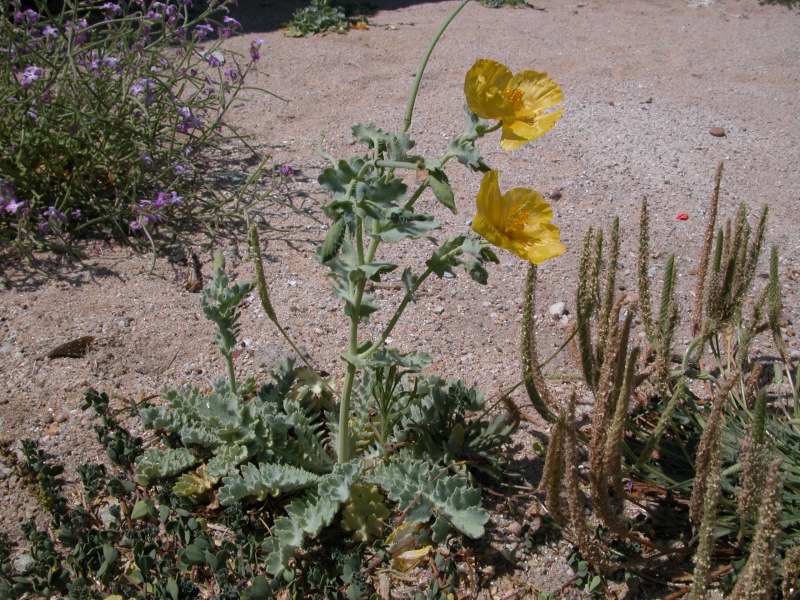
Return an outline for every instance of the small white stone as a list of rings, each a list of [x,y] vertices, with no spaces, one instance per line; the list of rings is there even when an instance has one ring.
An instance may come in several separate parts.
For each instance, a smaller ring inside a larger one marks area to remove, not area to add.
[[[444,311],[445,310],[443,306],[439,305],[438,305],[433,308],[433,312],[438,315],[438,314],[442,314]]]
[[[566,306],[565,302],[558,302],[551,305],[548,310],[549,314],[554,317],[560,317],[566,314],[567,312]]]

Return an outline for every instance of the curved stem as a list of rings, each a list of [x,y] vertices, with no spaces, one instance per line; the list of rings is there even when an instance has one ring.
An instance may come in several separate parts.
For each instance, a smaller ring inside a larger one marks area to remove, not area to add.
[[[453,20],[467,4],[470,0],[464,0],[450,15],[440,27],[423,57],[413,82],[405,114],[403,131],[407,132],[411,125],[415,103],[422,77],[432,52],[447,28]]]

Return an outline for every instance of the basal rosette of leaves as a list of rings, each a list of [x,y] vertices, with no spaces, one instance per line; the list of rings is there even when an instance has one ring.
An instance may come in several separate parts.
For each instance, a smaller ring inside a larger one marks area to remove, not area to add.
[[[17,0],[0,3],[0,103],[0,242],[15,240],[25,246],[87,235],[150,235],[157,227],[173,225],[176,219],[214,209],[196,200],[205,186],[203,174],[215,148],[239,136],[226,125],[225,116],[260,58],[261,40],[253,40],[249,56],[239,56],[220,47],[224,39],[238,33],[242,25],[228,14],[229,1],[154,0],[130,1],[65,0],[59,13],[51,12],[43,0],[24,5]]]

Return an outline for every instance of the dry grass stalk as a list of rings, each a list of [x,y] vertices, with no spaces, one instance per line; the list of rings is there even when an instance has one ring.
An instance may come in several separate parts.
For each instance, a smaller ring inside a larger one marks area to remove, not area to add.
[[[697,283],[695,291],[695,302],[693,312],[693,334],[697,335],[702,329],[702,320],[705,289],[704,289],[712,247],[718,212],[720,188],[723,169],[723,164],[721,161],[716,169],[714,188],[709,205],[709,210],[703,246],[700,255],[697,276]]]
[[[723,250],[726,238],[721,227],[717,232],[716,241],[714,247],[714,254],[712,262],[712,268],[708,283],[706,303],[706,311],[708,318],[715,322],[719,322],[722,314],[722,310],[720,289],[721,283],[720,278],[721,274],[723,254]],[[709,323],[703,323],[704,330],[709,327]]]
[[[798,584],[800,581],[800,546],[794,546],[787,551],[782,566],[783,573],[782,584],[782,595],[784,600],[788,600],[792,598],[796,598],[798,594]]]
[[[669,372],[674,334],[678,320],[678,310],[675,296],[676,292],[676,278],[675,259],[674,255],[670,255],[666,264],[664,282],[662,289],[657,330],[656,349],[656,362],[655,366],[657,386],[663,396],[669,395]]]
[[[655,337],[651,308],[650,280],[649,269],[649,216],[647,199],[643,199],[640,215],[639,246],[637,261],[637,265],[639,304],[640,313],[647,337],[652,343]]]
[[[537,278],[537,267],[531,263],[528,270],[524,294],[521,345],[520,351],[521,359],[521,368],[525,387],[532,404],[539,414],[548,422],[553,422],[557,419],[550,408],[556,405],[539,365],[539,359],[536,344],[535,327],[535,298]]]
[[[597,362],[602,364],[605,348],[606,338],[610,324],[611,311],[614,303],[615,298],[616,276],[618,271],[619,259],[619,219],[617,216],[613,221],[611,233],[611,243],[606,270],[606,281],[602,305],[600,311],[600,321],[598,326],[597,345]]]
[[[783,486],[783,479],[781,473],[781,459],[776,459],[771,462],[759,511],[758,521],[748,560],[740,574],[729,600],[768,600],[772,599],[773,576],[773,563],[777,540],[780,530],[779,520],[782,506],[781,498]]]
[[[639,348],[634,348],[628,357],[622,386],[617,400],[613,418],[610,425],[606,439],[603,460],[603,472],[607,480],[612,493],[612,508],[616,515],[623,510],[624,490],[622,472],[622,446],[633,381],[635,377],[635,370],[639,352]]]
[[[545,493],[545,504],[552,518],[559,524],[564,524],[564,517],[561,494],[564,472],[564,444],[567,415],[562,411],[551,430],[550,440],[547,449],[542,477],[538,490]]]
[[[695,567],[693,577],[693,581],[688,600],[705,600],[711,566],[711,557],[714,545],[714,527],[717,516],[718,505],[721,493],[720,450],[720,429],[718,429],[709,449],[707,469],[704,474],[704,483],[705,495],[703,499],[703,514],[699,529],[699,536],[698,546],[694,558]]]
[[[593,247],[594,243],[594,230],[590,227],[584,238],[579,264],[578,284],[576,302],[577,343],[580,352],[580,364],[584,375],[584,379],[589,387],[594,391],[597,382],[591,336],[591,318],[596,305],[593,291],[592,274],[594,259]]]
[[[736,304],[740,307],[743,303],[746,295],[752,286],[757,266],[763,247],[765,233],[768,214],[768,206],[765,205],[762,209],[760,217],[752,243],[747,250],[742,262],[740,282],[736,292]]]
[[[766,478],[766,469],[769,458],[769,449],[764,442],[755,442],[752,433],[743,440],[740,451],[742,470],[740,481],[740,488],[738,496],[738,514],[740,521],[737,543],[742,545],[748,525],[754,520],[759,499],[763,491]]]
[[[700,525],[703,515],[704,498],[706,494],[705,484],[710,466],[709,462],[711,458],[713,448],[717,443],[722,431],[724,419],[724,408],[730,392],[739,376],[739,370],[733,369],[718,386],[713,402],[712,409],[707,421],[698,445],[695,462],[695,476],[690,505],[690,518],[695,525]]]
[[[573,540],[583,558],[587,560],[596,570],[608,574],[616,571],[623,566],[606,559],[608,553],[592,535],[589,529],[584,511],[584,499],[580,490],[578,466],[577,445],[577,434],[575,420],[575,398],[574,393],[569,404],[564,432],[564,477],[567,499],[570,528],[572,533]]]
[[[611,391],[613,384],[613,376],[616,371],[617,358],[620,350],[619,345],[619,315],[622,305],[622,299],[615,304],[612,310],[612,324],[609,332],[608,343],[608,351],[601,369],[599,382],[596,390],[594,407],[592,416],[590,450],[590,463],[591,473],[599,477],[602,469],[602,454],[605,442],[605,436],[609,420],[614,408],[613,404],[615,399],[611,397]]]

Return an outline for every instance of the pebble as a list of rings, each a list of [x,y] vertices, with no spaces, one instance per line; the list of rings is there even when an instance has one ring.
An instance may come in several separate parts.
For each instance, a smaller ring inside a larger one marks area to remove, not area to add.
[[[726,130],[720,127],[713,127],[709,129],[709,134],[715,137],[726,137]]]
[[[444,308],[443,306],[439,305],[438,305],[433,308],[433,312],[438,315],[443,313],[445,309]]]
[[[557,302],[549,306],[548,312],[551,316],[556,317],[561,317],[567,313],[566,304],[565,302]]]
[[[791,360],[800,360],[800,350],[791,350],[789,356]]]

